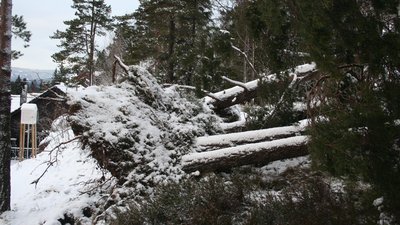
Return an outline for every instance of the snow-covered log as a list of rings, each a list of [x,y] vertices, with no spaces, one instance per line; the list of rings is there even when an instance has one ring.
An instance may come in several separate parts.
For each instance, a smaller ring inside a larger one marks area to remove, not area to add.
[[[245,83],[244,83],[239,86],[235,86],[213,94],[217,98],[212,98],[206,97],[205,100],[208,105],[212,106],[213,109],[217,111],[222,110],[231,106],[245,102],[251,100],[257,96],[257,92],[259,85],[260,80],[258,79]],[[292,70],[294,71],[287,71],[295,77],[297,77],[297,82],[301,82],[304,77],[306,81],[309,77],[317,72],[315,63],[305,64],[297,67]],[[273,74],[262,78],[262,82],[272,82],[276,81],[277,75]]]
[[[200,137],[197,138],[196,143],[199,147],[207,149],[217,147],[226,147],[258,142],[265,141],[269,141],[294,136],[297,134],[304,133],[308,120],[302,120],[299,125],[291,126],[280,127],[258,130],[242,132],[226,134],[217,135]]]
[[[244,165],[252,165],[261,166],[273,161],[308,155],[307,144],[309,137],[307,136],[296,136],[277,140],[252,144],[248,144],[235,147],[225,148],[219,150],[189,154],[182,157],[182,166],[184,171],[189,172],[199,171],[203,172],[218,171],[224,171],[236,167]]]

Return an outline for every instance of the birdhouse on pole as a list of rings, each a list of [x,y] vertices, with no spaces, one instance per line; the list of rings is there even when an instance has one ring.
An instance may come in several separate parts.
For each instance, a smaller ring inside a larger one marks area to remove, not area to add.
[[[36,104],[24,103],[21,107],[21,113],[20,136],[19,159],[22,160],[26,157],[27,158],[32,157],[36,157],[37,143],[37,129],[38,113],[38,109]],[[24,150],[26,146],[26,151]]]

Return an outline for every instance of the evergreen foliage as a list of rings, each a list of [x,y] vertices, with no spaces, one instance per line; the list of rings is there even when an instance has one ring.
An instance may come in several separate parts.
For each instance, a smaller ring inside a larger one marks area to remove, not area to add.
[[[255,58],[263,60],[265,64],[258,63],[254,60],[255,67],[262,72],[279,72],[299,63],[311,61],[316,62],[320,75],[300,92],[286,92],[287,86],[278,84],[266,85],[259,94],[261,107],[251,112],[252,126],[256,128],[270,125],[283,125],[285,121],[290,121],[294,115],[290,108],[292,103],[308,93],[309,112],[314,122],[310,130],[312,135],[311,150],[315,166],[328,171],[337,176],[345,175],[356,180],[360,179],[370,182],[385,198],[386,206],[391,209],[393,215],[400,215],[400,194],[395,190],[399,187],[400,179],[399,172],[400,154],[398,150],[398,143],[400,136],[398,121],[400,109],[399,105],[400,37],[400,22],[399,9],[400,1],[396,0],[383,1],[377,0],[359,1],[353,0],[301,1],[287,0],[283,1],[257,0],[255,1],[240,1],[226,16],[225,25],[234,38],[234,44],[246,48],[240,44],[248,34],[255,43]],[[289,78],[283,72],[278,79],[284,81]],[[279,112],[273,117],[268,116],[272,109]],[[285,97],[284,101],[277,100],[281,96]],[[237,16],[243,14],[250,15],[246,17]],[[259,47],[261,54],[256,54]]]
[[[11,94],[18,95],[16,94],[20,94],[23,87],[23,84],[21,79],[20,76],[18,76],[15,81],[11,82]]]
[[[398,11],[399,1],[343,1],[339,0],[321,1],[305,1],[297,2],[289,0],[284,2],[289,14],[293,17],[290,22],[296,25],[295,30],[301,39],[299,43],[317,64],[320,72],[328,76],[316,83],[311,101],[315,103],[312,110],[317,112],[313,116],[324,116],[319,118],[311,129],[312,137],[311,149],[314,164],[320,168],[326,169],[335,175],[346,175],[356,179],[360,178],[373,184],[385,198],[385,202],[395,216],[400,214],[400,194],[394,190],[398,189],[400,182],[399,170],[400,156],[397,144],[400,137],[399,128],[395,123],[399,115],[398,101],[400,59],[399,50],[400,35],[399,28],[400,21]]]
[[[62,64],[58,67],[60,68],[56,68],[53,74],[53,78],[51,82],[51,85],[54,85],[62,83],[66,83],[66,84],[70,83],[70,82],[67,75],[68,75],[68,69],[66,69]]]
[[[12,18],[12,32],[13,36],[17,37],[23,40],[24,42],[24,48],[30,47],[29,46],[30,39],[32,35],[32,33],[28,30],[27,29],[27,25],[25,21],[24,20],[23,16],[15,15]],[[13,50],[12,53],[12,59],[17,59],[23,55],[24,54],[19,51]]]

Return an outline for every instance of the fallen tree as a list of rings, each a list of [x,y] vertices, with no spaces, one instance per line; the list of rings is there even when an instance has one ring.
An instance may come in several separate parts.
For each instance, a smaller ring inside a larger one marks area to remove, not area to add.
[[[304,133],[308,120],[302,120],[299,125],[280,127],[265,129],[242,132],[217,135],[198,137],[196,140],[196,145],[203,149],[209,150],[213,148],[230,147],[245,144],[258,142],[265,141],[270,141],[289,137],[294,136],[297,134]]]
[[[243,83],[226,78],[224,80],[231,83],[235,84],[237,86],[212,94],[215,98],[205,97],[206,103],[212,107],[215,111],[219,111],[234,105],[243,103],[252,99],[256,97],[260,82],[264,82],[271,83],[277,80],[277,74],[271,74],[273,75],[266,76],[262,78],[245,83]],[[292,70],[294,71],[286,71],[293,77],[293,81],[291,82],[291,86],[294,86],[299,83],[313,78],[317,75],[318,71],[316,69],[315,64],[305,64],[297,67]]]
[[[307,144],[309,137],[307,136],[296,136],[272,141],[249,144],[212,151],[188,154],[182,157],[182,167],[185,172],[191,172],[198,171],[202,172],[221,171],[229,170],[234,167],[245,165],[250,165],[261,166],[273,161],[303,156],[308,154]]]

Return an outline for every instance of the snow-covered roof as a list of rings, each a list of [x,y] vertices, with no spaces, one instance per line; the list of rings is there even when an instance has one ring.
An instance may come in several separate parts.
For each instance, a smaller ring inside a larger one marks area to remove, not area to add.
[[[63,93],[67,93],[68,87],[64,84],[58,84],[41,93],[28,93],[27,96],[27,103],[29,103],[35,99],[41,96],[50,90],[54,88],[56,88],[63,92]],[[11,104],[11,114],[20,108],[20,95],[12,95]]]
[[[11,111],[10,109],[11,113],[12,113],[18,109],[20,108],[20,95],[12,95],[11,98]],[[29,102],[41,94],[42,93],[31,93],[27,95],[27,102]]]

